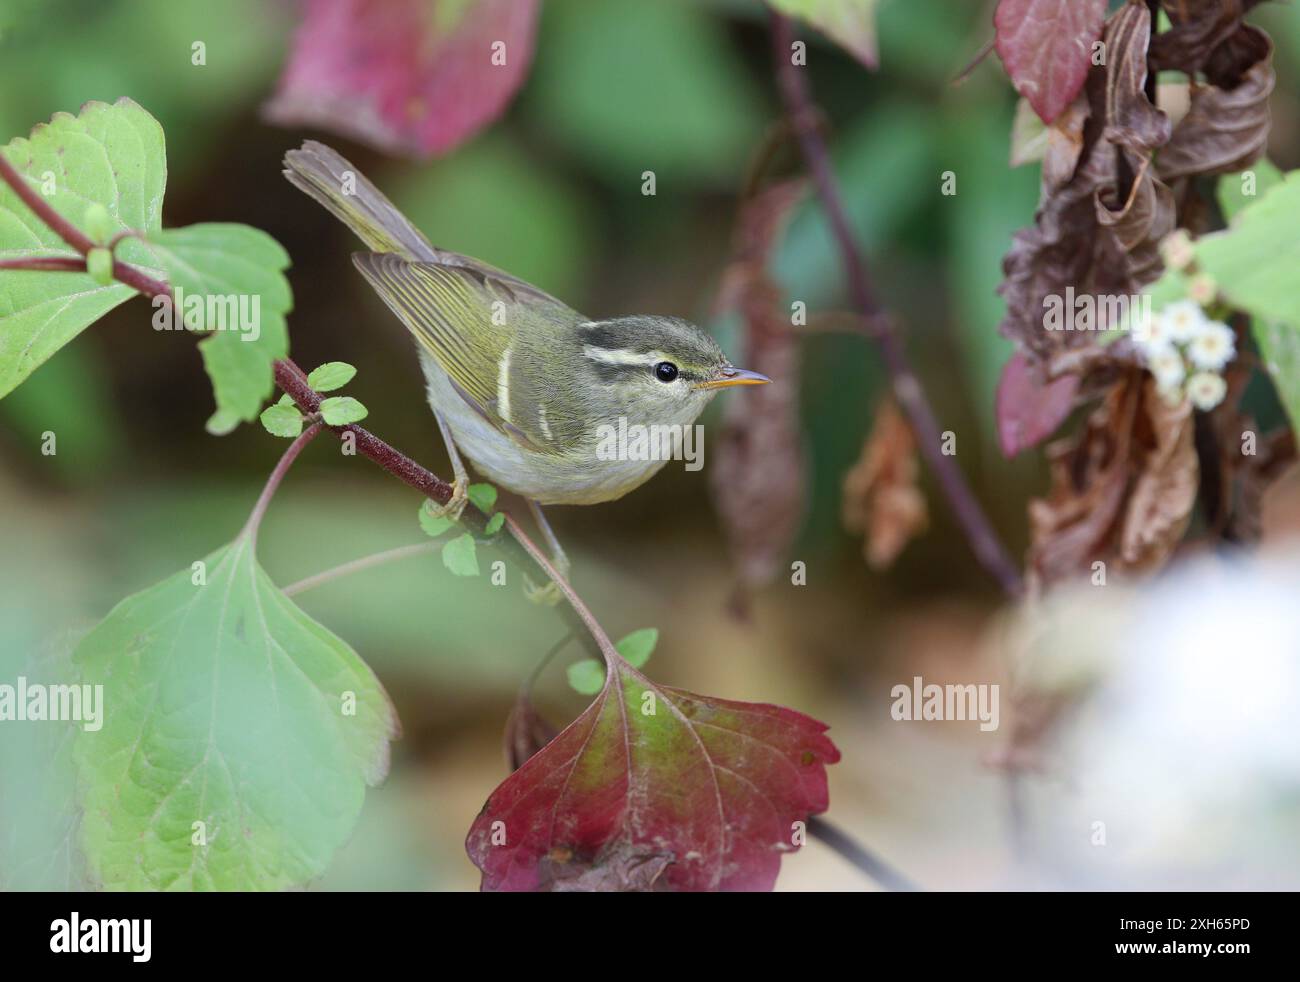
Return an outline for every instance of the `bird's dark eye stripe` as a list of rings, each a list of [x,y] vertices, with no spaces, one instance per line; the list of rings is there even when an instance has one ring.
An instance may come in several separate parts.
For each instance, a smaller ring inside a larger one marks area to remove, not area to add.
[[[637,365],[616,365],[594,362],[592,366],[600,383],[611,384],[644,371],[644,367]]]
[[[626,339],[610,329],[599,325],[594,322],[581,328],[583,342],[602,349],[615,350],[625,347]]]

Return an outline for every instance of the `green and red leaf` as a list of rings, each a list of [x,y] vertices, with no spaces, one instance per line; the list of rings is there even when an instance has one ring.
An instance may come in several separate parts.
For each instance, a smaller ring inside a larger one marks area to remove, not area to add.
[[[721,700],[655,684],[615,656],[604,687],[590,707],[495,790],[472,826],[465,846],[483,875],[482,888],[489,891],[650,889],[683,891],[768,890],[774,885],[782,853],[794,851],[802,841],[802,823],[829,806],[825,766],[840,759],[823,723],[784,707]]]

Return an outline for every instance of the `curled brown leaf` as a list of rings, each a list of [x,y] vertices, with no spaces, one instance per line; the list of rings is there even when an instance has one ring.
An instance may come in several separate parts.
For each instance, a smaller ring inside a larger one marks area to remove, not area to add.
[[[1129,3],[1116,12],[1106,24],[1107,65],[1093,68],[1083,92],[1052,129],[1044,162],[1041,200],[1034,225],[1017,233],[1004,262],[1005,279],[999,289],[1009,308],[999,330],[1038,363],[1068,349],[1091,345],[1095,338],[1088,332],[1046,330],[1044,311],[1048,303],[1070,297],[1130,297],[1159,274],[1158,242],[1175,225],[1175,200],[1151,164],[1153,152],[1170,138],[1171,125],[1167,116],[1151,104],[1146,95],[1146,54],[1150,33],[1150,15],[1143,3]],[[1094,326],[1109,326],[1104,316]]]
[[[1167,181],[1191,175],[1232,173],[1246,168],[1262,155],[1267,145],[1271,122],[1269,100],[1276,81],[1271,63],[1272,45],[1266,34],[1256,28],[1245,26],[1216,50],[1217,71],[1213,75],[1224,84],[1197,84],[1191,91],[1189,110],[1176,128],[1168,145],[1159,155],[1158,166],[1162,178]]]
[[[895,403],[889,399],[879,407],[874,425],[857,464],[846,474],[843,485],[842,518],[847,531],[857,534],[865,533],[863,548],[868,565],[880,571],[892,564],[910,539],[924,530],[929,520],[926,501],[917,484],[920,471],[913,432]]]
[[[1112,388],[1076,438],[1049,446],[1053,485],[1047,497],[1030,503],[1031,547],[1028,561],[1039,586],[1048,586],[1092,572],[1092,564],[1101,561],[1114,570],[1149,571],[1162,565],[1178,544],[1186,528],[1195,500],[1199,473],[1190,403],[1185,400],[1172,407],[1157,392],[1154,381],[1146,373],[1134,370]]]

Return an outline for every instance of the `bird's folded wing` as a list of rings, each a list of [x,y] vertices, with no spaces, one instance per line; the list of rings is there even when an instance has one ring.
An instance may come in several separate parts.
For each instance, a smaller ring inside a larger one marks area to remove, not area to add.
[[[579,316],[543,291],[485,265],[451,253],[454,263],[414,262],[392,253],[355,253],[352,260],[382,298],[447,375],[458,392],[485,419],[519,444],[543,452],[559,450],[533,431],[531,413],[517,423],[511,418],[509,392],[512,369],[508,353],[520,324],[530,321],[541,312],[528,309],[532,306],[554,307],[553,313],[579,320]]]

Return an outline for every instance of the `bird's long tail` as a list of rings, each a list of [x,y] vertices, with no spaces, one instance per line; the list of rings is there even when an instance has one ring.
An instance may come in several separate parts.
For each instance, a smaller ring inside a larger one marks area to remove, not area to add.
[[[373,251],[400,254],[411,260],[432,260],[439,254],[420,231],[353,165],[330,147],[315,141],[305,141],[301,148],[286,152],[284,174],[289,181],[324,206],[343,222]]]

